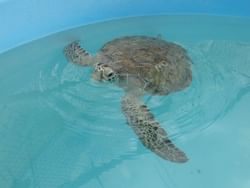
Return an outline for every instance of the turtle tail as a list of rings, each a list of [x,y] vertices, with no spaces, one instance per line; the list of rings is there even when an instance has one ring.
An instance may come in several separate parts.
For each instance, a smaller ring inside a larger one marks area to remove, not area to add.
[[[83,48],[81,46],[79,41],[76,41],[71,43],[64,48],[64,54],[65,56],[69,62],[83,66],[89,66],[94,63],[94,58]]]
[[[130,126],[134,131],[139,138],[143,145],[152,151],[163,159],[178,163],[185,163],[188,159],[183,151],[176,147],[173,143],[168,137],[166,132],[155,119],[153,115],[147,107],[147,106],[141,103],[138,98],[133,96],[128,95],[123,98],[122,103],[122,110],[126,117],[127,121]]]

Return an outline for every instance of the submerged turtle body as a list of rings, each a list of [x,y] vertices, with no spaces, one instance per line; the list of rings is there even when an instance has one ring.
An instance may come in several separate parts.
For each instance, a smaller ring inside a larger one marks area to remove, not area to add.
[[[143,102],[140,98],[145,94],[158,95],[166,95],[172,92],[178,91],[190,85],[192,78],[191,65],[191,61],[187,54],[186,50],[179,45],[158,38],[145,36],[129,36],[115,39],[105,44],[100,50],[96,56],[92,56],[76,42],[69,44],[64,50],[66,58],[72,63],[84,66],[91,66],[95,67],[92,76],[95,80],[109,82],[115,84],[124,89],[125,95],[122,99],[121,106],[128,123],[141,141],[143,145],[164,159],[174,162],[182,163],[188,160],[184,152],[177,148],[169,138],[165,130],[160,125],[154,117],[149,108]]]
[[[178,45],[173,43],[167,42],[158,38],[139,36],[133,36],[131,37],[127,37],[119,38],[105,44],[101,49],[98,55],[99,61],[108,64],[115,71],[119,78],[120,82],[125,81],[130,77],[132,83],[126,84],[129,86],[136,84],[136,86],[151,94],[165,95],[171,92],[180,90],[186,87],[190,84],[192,77],[190,66],[190,60],[185,49]]]

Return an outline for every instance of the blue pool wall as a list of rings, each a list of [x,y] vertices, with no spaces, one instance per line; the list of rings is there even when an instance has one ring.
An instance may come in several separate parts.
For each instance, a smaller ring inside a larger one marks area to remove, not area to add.
[[[250,18],[250,0],[166,0],[69,0],[0,0],[0,53],[8,50],[12,48],[39,38],[61,31],[78,26],[101,21],[131,16],[136,16],[162,14],[206,14],[221,15],[245,17]]]

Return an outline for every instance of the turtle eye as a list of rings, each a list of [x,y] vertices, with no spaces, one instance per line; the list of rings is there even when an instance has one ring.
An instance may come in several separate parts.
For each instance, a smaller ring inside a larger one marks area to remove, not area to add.
[[[111,72],[107,74],[107,80],[110,82],[114,82],[115,81],[117,76],[116,77],[116,73],[112,72]]]
[[[112,72],[110,73],[106,76],[111,77],[115,74]]]

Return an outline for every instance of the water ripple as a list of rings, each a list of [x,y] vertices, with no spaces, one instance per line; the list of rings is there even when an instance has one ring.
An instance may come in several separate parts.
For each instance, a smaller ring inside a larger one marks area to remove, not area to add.
[[[181,92],[172,94],[166,97],[153,97],[147,102],[155,111],[161,121],[171,133],[174,138],[193,133],[197,131],[201,131],[213,125],[216,120],[223,118],[234,105],[240,99],[239,95],[244,89],[245,93],[249,92],[250,76],[250,44],[228,41],[205,41],[197,44],[190,44],[185,45],[188,50],[193,61],[192,70],[193,68],[193,81],[191,87]]]
[[[245,91],[249,91],[250,75],[250,45],[244,43],[225,41],[206,41],[194,44],[184,44],[188,50],[193,62],[193,81],[191,86],[183,91],[166,96],[161,97],[157,96],[149,97],[148,95],[145,99],[162,126],[166,128],[173,139],[179,138],[195,132],[204,130],[211,126],[217,120],[223,117],[233,106],[239,99],[239,95],[245,87]],[[61,116],[68,125],[68,128],[78,134],[101,134],[109,136],[116,136],[118,132],[119,136],[126,135],[127,126],[123,126],[125,121],[120,109],[120,100],[123,94],[122,90],[113,86],[94,83],[90,78],[92,70],[68,64],[58,65],[56,62],[54,65],[43,71],[40,77],[39,83],[48,105]]]

